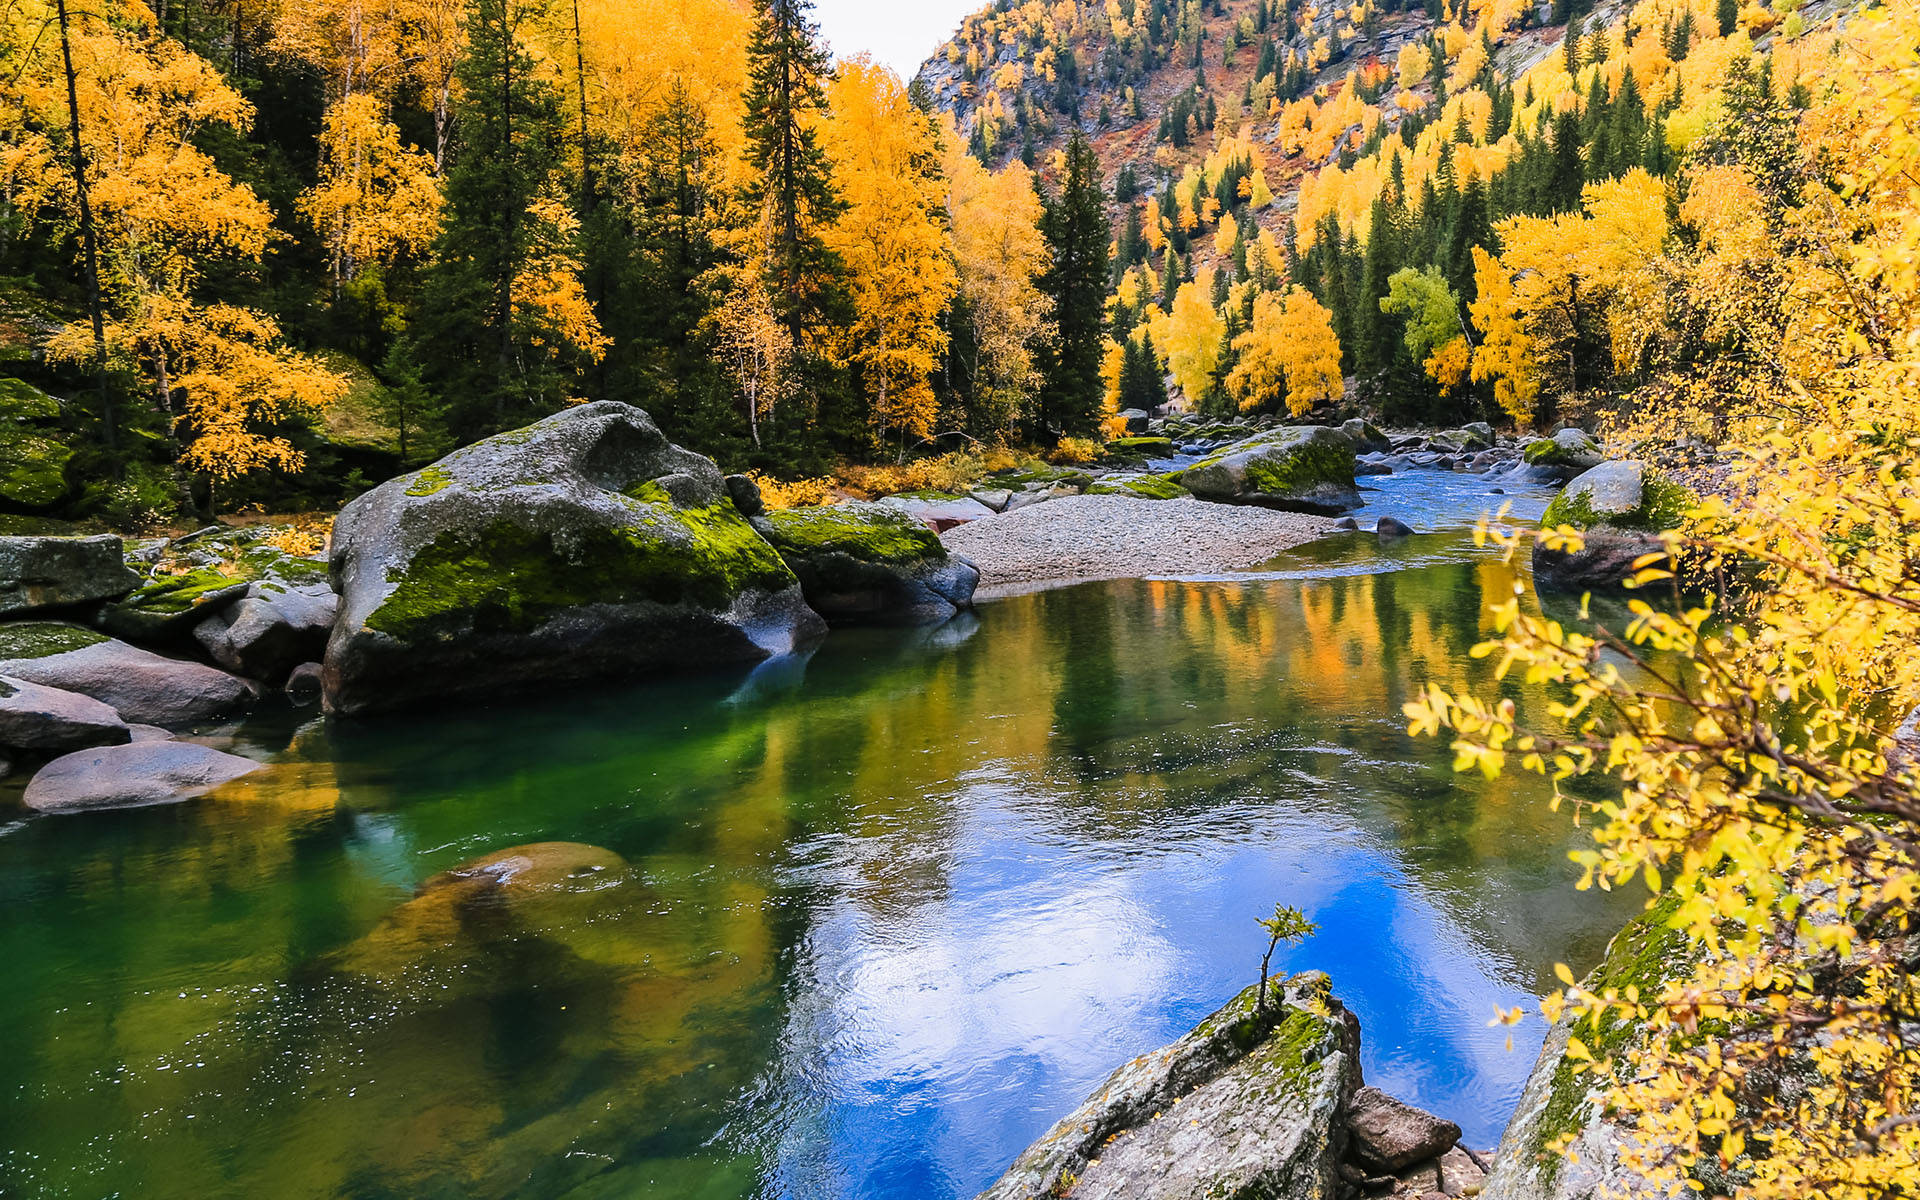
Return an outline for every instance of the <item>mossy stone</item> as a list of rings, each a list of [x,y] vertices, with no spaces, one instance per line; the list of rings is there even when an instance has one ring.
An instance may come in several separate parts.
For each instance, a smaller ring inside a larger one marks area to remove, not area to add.
[[[690,603],[723,610],[745,588],[781,591],[797,582],[779,555],[728,502],[700,509],[677,509],[636,500],[635,523],[621,528],[581,528],[552,534],[504,519],[476,530],[444,532],[388,577],[394,589],[364,623],[369,628],[412,643],[458,633],[526,633],[562,611],[589,604]]]
[[[809,556],[836,552],[866,563],[898,565],[946,561],[947,551],[937,536],[924,524],[901,513],[877,507],[824,506],[768,512],[765,529],[770,542],[784,554]]]
[[[0,661],[36,659],[69,652],[112,640],[104,634],[81,626],[60,622],[18,622],[0,624]]]
[[[1565,525],[1584,531],[1601,526],[1655,533],[1677,528],[1697,501],[1694,492],[1648,467],[1641,481],[1641,503],[1633,509],[1619,513],[1596,513],[1586,493],[1577,486],[1577,480],[1551,502],[1542,518],[1542,527],[1550,529]]]

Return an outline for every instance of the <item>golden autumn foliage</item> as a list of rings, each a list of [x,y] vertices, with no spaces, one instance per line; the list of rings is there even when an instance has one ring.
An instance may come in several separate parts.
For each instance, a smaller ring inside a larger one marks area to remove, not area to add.
[[[1648,395],[1629,437],[1723,397],[1734,471],[1646,564],[1624,625],[1564,625],[1534,613],[1518,596],[1494,606],[1494,639],[1476,652],[1559,696],[1542,712],[1434,688],[1406,709],[1415,731],[1452,736],[1460,770],[1531,770],[1553,778],[1593,833],[1593,848],[1576,854],[1585,886],[1643,888],[1666,897],[1657,919],[1686,940],[1689,964],[1671,982],[1590,990],[1561,968],[1565,990],[1547,999],[1545,1015],[1574,1022],[1568,1054],[1577,1083],[1622,1131],[1620,1163],[1649,1194],[1688,1194],[1721,1180],[1744,1200],[1879,1200],[1920,1189],[1920,1053],[1910,1033],[1920,994],[1912,970],[1920,878],[1920,758],[1902,730],[1920,703],[1920,474],[1920,202],[1911,185],[1920,157],[1920,6],[1900,0],[1847,25],[1812,109],[1792,127],[1796,158],[1767,158],[1764,126],[1704,127],[1734,149],[1731,161],[1701,164],[1683,217],[1701,237],[1697,250],[1667,255],[1680,294],[1709,309],[1738,352],[1674,373]],[[1589,222],[1596,203],[1648,220],[1640,195],[1589,195]],[[1546,547],[1577,547],[1582,535],[1567,527],[1537,535]],[[1489,528],[1482,532],[1516,556],[1531,539]],[[1572,781],[1605,776],[1615,785],[1602,798]]]
[[[1284,295],[1268,292],[1255,297],[1251,327],[1232,342],[1240,361],[1228,376],[1225,387],[1243,411],[1272,406],[1283,400],[1289,413],[1302,416],[1321,403],[1335,401],[1343,395],[1344,382],[1341,370],[1341,351],[1328,310],[1302,287],[1294,286]]]
[[[827,234],[827,242],[850,270],[855,314],[845,353],[861,370],[872,398],[872,420],[880,440],[924,437],[932,431],[938,404],[928,380],[949,340],[940,319],[956,286],[943,218],[946,200],[936,174],[942,156],[936,125],[908,101],[905,88],[890,71],[859,57],[840,66],[828,90],[831,112],[822,137],[847,209]]]
[[[1166,368],[1190,400],[1197,402],[1209,391],[1218,362],[1227,325],[1211,304],[1212,272],[1203,270],[1200,278],[1182,285],[1177,291],[1171,313],[1149,330],[1156,350],[1162,355]]]

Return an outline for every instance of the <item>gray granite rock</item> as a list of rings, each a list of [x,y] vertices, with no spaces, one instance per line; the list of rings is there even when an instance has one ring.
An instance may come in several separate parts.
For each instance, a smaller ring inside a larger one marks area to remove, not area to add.
[[[1355,1092],[1347,1117],[1354,1156],[1363,1167],[1387,1173],[1400,1172],[1437,1158],[1456,1145],[1462,1133],[1458,1125],[1412,1107],[1373,1087],[1364,1087]]]
[[[174,741],[148,741],[79,751],[54,760],[34,775],[23,795],[28,808],[47,813],[71,813],[98,809],[142,807],[174,803],[200,796],[230,781],[260,769],[259,763],[193,743]]]
[[[51,623],[35,623],[25,626],[0,627],[0,656],[11,654],[27,656],[0,657],[0,674],[93,698],[117,710],[123,720],[132,723],[177,727],[238,710],[255,697],[253,686],[235,676],[201,663],[168,658],[89,631]]]
[[[1325,975],[1296,976],[1271,990],[1265,1012],[1255,1012],[1255,990],[1251,987],[1184,1037],[1121,1067],[1084,1103],[1029,1148],[979,1200],[1031,1200],[1068,1195],[1080,1200],[1187,1200],[1197,1196],[1231,1200],[1318,1200],[1335,1195],[1346,1134],[1341,1112],[1359,1082],[1358,1025],[1332,995]]]
[[[0,618],[103,601],[129,593],[141,584],[139,575],[126,565],[122,540],[117,536],[105,535],[81,538],[57,537],[0,537]]]

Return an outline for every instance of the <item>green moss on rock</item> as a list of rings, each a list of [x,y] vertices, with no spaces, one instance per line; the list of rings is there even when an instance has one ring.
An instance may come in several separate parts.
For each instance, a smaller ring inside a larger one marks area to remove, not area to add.
[[[106,635],[85,627],[59,622],[21,622],[0,624],[0,660],[35,659],[73,651],[111,640]]]
[[[1628,924],[1611,942],[1604,960],[1583,983],[1588,989],[1603,994],[1610,989],[1622,995],[1632,986],[1644,997],[1650,997],[1688,968],[1691,961],[1689,940],[1685,932],[1670,925],[1681,904],[1679,895],[1667,892],[1649,910]],[[1549,1149],[1562,1138],[1579,1134],[1592,1117],[1588,1104],[1589,1077],[1575,1074],[1572,1060],[1564,1057],[1555,1067],[1547,1103],[1534,1133],[1534,1144],[1549,1179],[1556,1177],[1562,1160]],[[1571,1030],[1599,1061],[1612,1058],[1625,1051],[1641,1028],[1631,1022],[1609,1016],[1579,1022]]]
[[[251,572],[232,572],[213,565],[179,575],[162,577],[142,586],[119,603],[119,607],[140,609],[162,615],[184,614],[215,593],[251,582],[254,577]]]
[[[1652,469],[1647,469],[1642,480],[1642,500],[1638,507],[1626,513],[1600,514],[1594,511],[1584,490],[1575,495],[1573,487],[1566,489],[1551,502],[1542,517],[1542,527],[1550,529],[1565,525],[1584,531],[1598,526],[1657,533],[1676,528],[1681,524],[1686,514],[1698,501],[1691,490],[1668,479]]]
[[[785,555],[806,556],[837,552],[860,561],[878,564],[905,565],[928,561],[946,561],[947,551],[937,536],[925,525],[902,514],[869,509],[856,511],[837,506],[778,510],[767,514],[771,543]]]
[[[471,532],[445,532],[415,555],[408,569],[389,575],[396,588],[366,621],[367,627],[406,641],[422,641],[457,632],[526,633],[564,610],[590,604],[687,603],[723,610],[745,589],[781,590],[797,582],[774,548],[756,533],[729,501],[700,509],[676,509],[661,504],[629,526],[548,533],[503,520]]]
[[[1146,475],[1115,481],[1103,481],[1090,488],[1088,494],[1097,495],[1129,495],[1152,500],[1175,500],[1191,494],[1169,475]]]
[[[434,495],[451,486],[455,481],[451,474],[438,465],[431,465],[417,472],[412,483],[406,488],[406,494],[415,497],[425,497]]]
[[[0,423],[0,499],[29,508],[39,508],[54,504],[67,490],[65,471],[74,454],[73,449],[50,437]]]

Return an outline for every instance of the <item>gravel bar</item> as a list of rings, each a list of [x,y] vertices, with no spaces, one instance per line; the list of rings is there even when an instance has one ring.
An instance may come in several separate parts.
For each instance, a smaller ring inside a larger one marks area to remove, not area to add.
[[[1101,495],[1064,497],[964,524],[941,535],[946,547],[969,558],[982,570],[981,593],[1020,591],[1044,583],[1200,573],[1254,566],[1285,550],[1324,537],[1333,530],[1332,518],[1191,500],[1154,501],[1125,496]]]

